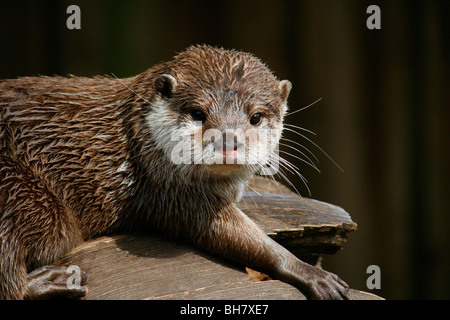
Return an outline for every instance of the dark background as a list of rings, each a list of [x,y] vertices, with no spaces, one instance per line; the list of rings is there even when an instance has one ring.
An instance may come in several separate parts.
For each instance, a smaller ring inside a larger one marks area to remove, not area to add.
[[[280,79],[288,78],[294,85],[289,101],[290,110],[294,111],[321,98],[314,106],[287,118],[287,122],[315,131],[317,135],[306,134],[329,154],[345,171],[340,171],[325,155],[306,140],[287,131],[286,137],[300,142],[312,150],[319,160],[321,175],[294,158],[285,156],[302,170],[314,198],[341,206],[349,212],[359,228],[350,237],[344,250],[333,256],[324,256],[324,268],[337,273],[353,287],[366,291],[367,267],[374,264],[381,268],[381,290],[370,291],[390,299],[430,298],[450,299],[449,140],[448,126],[450,103],[449,73],[450,55],[450,1],[323,1],[317,0],[285,1],[65,1],[3,1],[0,7],[0,79],[31,75],[78,75],[115,74],[120,77],[135,75],[193,44],[209,44],[251,52],[266,62]],[[366,26],[367,6],[377,4],[381,10],[381,30],[369,30]],[[67,6],[77,4],[81,10],[81,30],[67,30]],[[308,196],[307,190],[295,176],[288,175],[302,195]]]

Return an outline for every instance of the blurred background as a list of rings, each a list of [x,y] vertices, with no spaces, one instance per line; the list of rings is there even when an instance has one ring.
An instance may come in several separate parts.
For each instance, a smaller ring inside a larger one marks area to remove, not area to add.
[[[313,198],[342,206],[358,225],[358,230],[350,235],[344,250],[332,256],[324,256],[323,267],[338,274],[353,287],[392,299],[450,299],[449,131],[450,99],[450,1],[353,1],[291,0],[269,1],[261,0],[237,1],[73,1],[11,1],[2,3],[0,10],[0,79],[34,75],[80,75],[114,74],[120,77],[134,76],[194,44],[207,44],[251,52],[265,61],[280,79],[288,79],[294,84],[289,101],[290,111],[295,111],[321,98],[314,106],[287,117],[285,122],[314,131],[316,135],[303,132],[343,168],[343,172],[318,149],[305,139],[291,132],[286,132],[286,137],[306,145],[319,159],[320,174],[295,158],[285,155],[288,160],[298,166],[306,179]],[[67,6],[77,4],[81,10],[81,30],[69,30],[66,26]],[[367,267],[373,264],[381,267],[381,290],[370,290],[366,287]],[[373,3],[381,8],[381,30],[369,30],[365,23],[370,16],[365,9]],[[289,178],[303,196],[310,196],[301,180],[289,173]],[[295,153],[291,148],[281,148],[288,152]]]

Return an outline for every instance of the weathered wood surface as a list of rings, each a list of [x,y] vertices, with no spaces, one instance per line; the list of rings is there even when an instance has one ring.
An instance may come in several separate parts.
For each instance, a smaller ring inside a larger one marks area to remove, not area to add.
[[[252,282],[244,267],[234,265],[218,258],[209,256],[187,245],[153,236],[139,236],[120,235],[111,237],[102,237],[85,243],[64,256],[58,263],[64,265],[75,264],[88,273],[88,283],[89,293],[86,299],[278,299],[306,299],[297,289],[287,284],[275,280]],[[263,178],[254,178],[250,190],[239,204],[240,208],[265,230],[268,234],[300,256],[333,253],[342,248],[347,238],[347,233],[356,229],[356,225],[344,210],[335,206],[298,196],[282,185]],[[351,296],[355,299],[374,299],[379,297],[355,290],[351,290]]]
[[[245,213],[274,239],[299,255],[303,252],[314,254],[320,254],[324,253],[331,254],[343,248],[347,240],[348,233],[357,229],[357,225],[351,219],[348,213],[340,207],[315,200],[301,197],[281,184],[263,177],[253,177],[249,189],[238,206]]]
[[[186,245],[152,236],[144,237],[117,236],[113,237],[102,237],[77,248],[60,260],[60,264],[68,265],[74,264],[79,266],[88,273],[88,280],[87,284],[89,289],[87,299],[181,299],[225,299],[254,300],[258,299],[275,300],[305,300],[304,295],[291,285],[275,280],[252,282],[244,267],[234,265],[220,259],[206,255]],[[351,298],[356,299],[377,299],[377,296],[351,289]]]

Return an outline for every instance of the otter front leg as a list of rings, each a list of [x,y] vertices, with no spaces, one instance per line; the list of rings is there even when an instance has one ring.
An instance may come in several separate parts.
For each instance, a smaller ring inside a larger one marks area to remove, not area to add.
[[[348,285],[337,276],[321,269],[316,268],[300,260],[286,249],[274,241],[249,218],[234,205],[226,208],[211,218],[209,227],[204,229],[209,231],[201,233],[198,239],[198,245],[209,252],[223,256],[251,268],[265,273],[274,278],[293,285],[299,289],[309,299],[348,299]]]

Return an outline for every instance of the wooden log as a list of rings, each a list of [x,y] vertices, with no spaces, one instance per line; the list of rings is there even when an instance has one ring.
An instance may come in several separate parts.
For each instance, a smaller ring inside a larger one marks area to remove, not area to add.
[[[348,213],[340,207],[315,200],[301,197],[279,183],[260,177],[252,177],[249,190],[244,195],[242,201],[238,204],[239,208],[261,227],[274,239],[284,246],[300,256],[306,254],[332,254],[341,249],[347,241],[348,233],[357,229],[357,225],[351,219]]]
[[[304,295],[291,285],[275,280],[253,282],[243,266],[238,266],[216,257],[209,256],[185,244],[161,238],[155,235],[143,236],[119,235],[108,237],[103,237],[89,241],[71,251],[57,262],[61,265],[77,265],[88,274],[88,283],[89,293],[86,299],[271,299],[305,299]],[[338,207],[314,200],[299,197],[284,186],[270,180],[260,177],[252,179],[249,189],[238,206],[266,231],[272,237],[300,256],[314,257],[323,253],[333,253],[342,248],[347,239],[347,233],[356,229],[356,225],[345,211]],[[373,299],[378,297],[352,289],[351,296],[355,299]]]
[[[60,260],[58,264],[67,265],[73,264],[79,266],[89,274],[87,283],[89,290],[86,299],[146,299],[150,300],[167,299],[196,299],[260,300],[304,300],[305,296],[291,285],[275,280],[253,282],[243,266],[236,266],[224,260],[206,255],[184,244],[151,236],[138,237],[128,236],[116,236],[112,237],[102,237],[86,243],[75,249]],[[380,299],[376,296],[355,290],[351,290],[350,294],[353,299]]]

